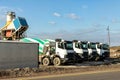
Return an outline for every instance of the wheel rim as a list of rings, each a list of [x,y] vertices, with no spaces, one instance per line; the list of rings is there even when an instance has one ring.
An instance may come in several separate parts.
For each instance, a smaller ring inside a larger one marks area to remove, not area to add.
[[[55,58],[54,61],[54,65],[60,65],[60,63],[61,63],[59,58]]]
[[[43,61],[43,65],[49,65],[49,59],[48,58],[44,58]]]

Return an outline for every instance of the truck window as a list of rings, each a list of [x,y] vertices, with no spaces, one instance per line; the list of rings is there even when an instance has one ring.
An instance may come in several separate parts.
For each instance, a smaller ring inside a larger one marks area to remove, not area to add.
[[[100,49],[101,49],[101,45],[99,44],[97,44],[97,48]]]
[[[84,43],[81,44],[82,48],[83,49],[87,49],[88,47],[88,45]]]
[[[73,48],[73,43],[71,42],[66,42],[64,43],[65,45],[65,49],[72,50]]]
[[[64,45],[62,43],[58,43],[58,48],[60,48],[64,49]]]
[[[50,47],[50,53],[55,54],[55,47]]]
[[[109,49],[109,45],[105,44],[104,43],[102,47],[104,50],[108,50]]]
[[[96,49],[96,44],[95,43],[91,43],[90,45],[91,49]]]
[[[75,43],[75,47],[77,48],[81,48],[80,47],[79,43]]]

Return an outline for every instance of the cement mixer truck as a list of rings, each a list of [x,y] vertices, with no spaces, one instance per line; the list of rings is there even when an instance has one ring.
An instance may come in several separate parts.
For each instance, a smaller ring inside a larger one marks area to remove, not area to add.
[[[100,60],[103,60],[109,58],[110,55],[109,46],[108,44],[104,44],[104,43],[97,42],[96,45],[97,52],[99,55]]]
[[[78,45],[82,48],[78,50],[81,50],[78,52],[82,53],[83,57],[87,59],[88,57],[88,60],[98,60],[99,56],[96,49],[96,43],[95,42],[83,41],[80,42],[81,41],[78,41],[76,42],[80,44]],[[77,52],[79,51],[77,50],[76,50]],[[76,45],[76,47],[77,47],[77,46]]]
[[[32,38],[24,38],[22,39],[21,40],[21,41],[26,42],[32,42],[39,43],[39,62],[44,65],[48,66],[50,64],[55,64],[53,65],[58,66],[62,64],[63,63],[67,63],[71,62],[74,63],[76,58],[75,57],[75,53],[73,49],[72,41],[66,41],[61,39],[51,40],[50,39],[48,40],[49,39],[44,40]]]
[[[73,40],[73,47],[74,51],[80,56],[78,57],[80,61],[80,59],[83,60],[88,60],[88,44],[86,44],[86,41],[83,41]]]
[[[87,42],[88,46],[89,58],[89,60],[96,60],[96,62],[99,58],[99,54],[97,52],[96,47],[96,43],[94,42],[88,42],[90,41]]]

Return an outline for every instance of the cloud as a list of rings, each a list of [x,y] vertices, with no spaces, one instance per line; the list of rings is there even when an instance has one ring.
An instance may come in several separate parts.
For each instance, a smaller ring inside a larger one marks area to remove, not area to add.
[[[12,11],[16,13],[20,13],[24,11],[20,8],[15,8],[4,6],[0,6],[0,26],[3,26],[5,23],[6,19],[6,15],[8,11]]]
[[[101,31],[98,30],[100,29],[96,29],[91,28],[87,29],[79,29],[71,31],[61,30],[54,32],[49,32],[39,33],[35,34],[35,32],[33,35],[33,33],[28,36],[31,37],[36,37],[42,39],[52,39],[61,38],[65,40],[77,40],[86,41],[90,41],[99,42],[108,43],[108,37],[107,32],[103,30]],[[118,33],[112,33],[111,31],[111,46],[115,45],[119,46],[118,45],[120,46],[120,39],[119,41],[120,37],[119,35],[120,33],[118,29]]]
[[[0,13],[3,14],[7,13],[8,11],[12,11],[14,10],[8,7],[2,6],[0,6]]]
[[[9,11],[19,12],[23,12],[24,11],[20,8],[15,8],[4,6],[0,6],[0,13],[3,13],[1,14],[6,13]]]
[[[66,15],[65,14],[64,19],[66,17],[71,19],[78,20],[80,19],[80,15],[79,17],[78,15],[74,13],[70,13]],[[61,14],[56,12],[54,12],[53,15],[57,17],[61,17]]]
[[[71,35],[72,37],[72,33],[68,32],[64,30],[59,30],[61,31],[53,32],[42,33],[32,34],[28,36],[31,37],[37,37],[41,39],[52,39],[61,38],[67,40],[73,39],[67,35]],[[42,35],[42,36],[41,37],[41,35]]]
[[[91,25],[94,27],[105,27],[106,25],[101,24],[97,23]]]
[[[53,21],[51,21],[47,23],[54,25],[57,23]]]
[[[54,12],[53,15],[57,17],[61,17],[61,14],[56,12]]]
[[[16,8],[16,11],[19,12],[23,12],[23,9],[20,8]]]
[[[119,41],[120,37],[119,34],[120,34],[119,30],[114,30],[116,31],[110,31],[110,37],[111,45],[114,46],[120,46],[120,39]]]
[[[67,17],[75,20],[79,20],[81,18],[79,16],[74,13],[71,13],[67,15]]]
[[[19,13],[24,11],[20,8],[14,8],[6,6],[0,6],[0,24],[1,22],[0,27],[2,23],[3,26],[3,24],[6,20],[6,15],[8,11],[12,11],[16,13]]]
[[[5,15],[1,15],[0,13],[0,22],[3,21],[5,21],[6,20],[6,16]]]
[[[120,23],[120,20],[116,19],[118,18],[113,18],[111,22],[114,23]]]
[[[85,34],[81,34],[82,32],[81,30],[81,33],[77,32],[73,32],[75,31],[71,32],[63,30],[59,30],[61,31],[55,32],[51,33],[53,32],[49,33],[51,32],[47,33],[42,33],[36,34],[32,34],[28,37],[37,37],[41,39],[53,39],[60,38],[66,40],[76,40],[89,41],[100,41],[101,39],[101,37],[96,38],[98,35],[97,36],[93,33]],[[41,35],[42,35],[42,36],[41,37]],[[102,38],[103,38],[103,37],[102,36]]]
[[[87,9],[89,7],[87,5],[83,5],[81,6],[83,9]]]

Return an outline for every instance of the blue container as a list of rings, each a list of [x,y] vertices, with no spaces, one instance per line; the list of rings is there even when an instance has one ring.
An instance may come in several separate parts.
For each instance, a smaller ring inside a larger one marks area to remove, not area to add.
[[[21,28],[22,27],[26,27],[27,29],[28,25],[25,18],[19,17],[17,18],[13,21],[13,22],[16,29],[16,30]]]

